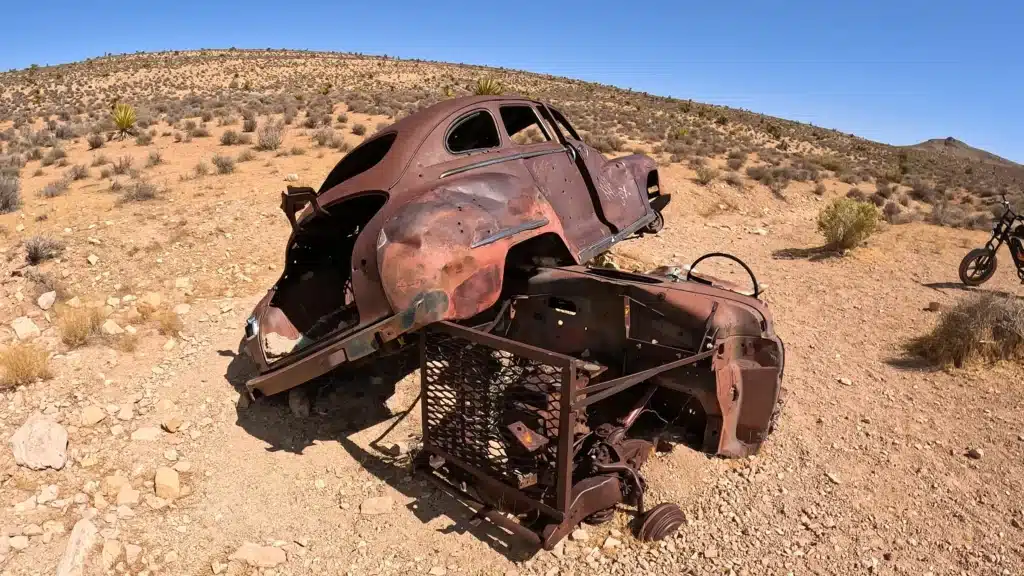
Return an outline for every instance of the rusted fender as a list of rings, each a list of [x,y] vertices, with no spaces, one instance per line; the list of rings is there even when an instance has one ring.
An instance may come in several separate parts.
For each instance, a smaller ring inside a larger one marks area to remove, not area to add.
[[[377,260],[384,291],[392,308],[396,310],[407,309],[419,295],[439,290],[448,295],[449,307],[443,319],[452,320],[468,318],[494,305],[501,292],[506,254],[511,246],[544,233],[555,233],[565,242],[561,223],[551,206],[534,184],[501,171],[446,180],[400,208],[383,224],[377,239]]]
[[[614,169],[623,170],[629,173],[636,183],[641,193],[641,197],[646,197],[647,183],[647,178],[650,172],[657,170],[657,163],[651,158],[645,155],[639,154],[633,154],[609,160],[609,164],[616,163],[620,164],[622,168],[615,168],[609,167],[609,169]]]

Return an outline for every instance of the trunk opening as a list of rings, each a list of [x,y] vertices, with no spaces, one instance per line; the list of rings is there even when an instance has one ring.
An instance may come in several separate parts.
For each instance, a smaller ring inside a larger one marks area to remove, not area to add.
[[[384,193],[369,193],[346,199],[325,208],[330,216],[315,216],[301,226],[295,234],[287,251],[285,269],[268,307],[260,322],[261,344],[269,364],[305,349],[326,337],[358,325],[359,318],[351,283],[351,258],[355,241],[366,225],[388,200]]]

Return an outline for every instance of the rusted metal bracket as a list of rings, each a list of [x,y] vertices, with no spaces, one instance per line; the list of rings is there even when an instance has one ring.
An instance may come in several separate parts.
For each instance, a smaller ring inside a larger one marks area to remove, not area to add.
[[[699,362],[713,355],[714,350],[708,350],[635,373],[589,386],[579,392],[587,395],[584,399],[573,403],[573,410],[585,407],[611,396],[664,372]]]
[[[296,213],[302,210],[307,204],[311,203],[315,212],[319,215],[325,215],[330,216],[330,213],[320,206],[316,191],[310,187],[299,187],[287,186],[287,190],[281,193],[282,200],[281,204],[281,208],[286,215],[294,231],[297,226]]]

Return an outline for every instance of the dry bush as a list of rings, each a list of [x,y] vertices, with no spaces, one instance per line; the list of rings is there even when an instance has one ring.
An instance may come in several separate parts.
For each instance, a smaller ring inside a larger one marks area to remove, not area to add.
[[[719,171],[712,167],[706,166],[700,166],[696,168],[696,178],[697,182],[703,185],[708,185],[716,179]]]
[[[97,332],[102,322],[100,311],[96,308],[86,307],[88,308],[63,308],[58,315],[57,325],[62,341],[72,349],[86,344],[91,336]]]
[[[124,191],[118,203],[136,202],[152,200],[158,197],[159,191],[155,185],[151,183],[142,181],[134,181]]]
[[[352,126],[351,130],[352,134],[357,136],[361,136],[365,135],[366,131],[366,126],[360,123],[357,123]]]
[[[146,167],[152,167],[161,164],[163,161],[162,152],[159,150],[153,150],[148,153]]]
[[[1014,297],[1001,296],[989,293],[982,293],[962,300],[951,308],[943,312],[935,328],[929,333],[912,340],[907,347],[909,351],[939,365],[960,367],[975,362],[991,362],[1001,360],[1024,361],[1024,301]]]
[[[157,323],[157,327],[160,334],[177,337],[180,333],[184,326],[180,317],[171,310],[161,309],[151,313],[151,318]]]
[[[105,138],[102,134],[96,133],[92,133],[88,135],[87,140],[89,150],[93,150],[102,147],[105,143]]]
[[[826,190],[825,184],[820,182],[816,184],[813,190],[813,193],[819,196],[823,196],[825,194]]]
[[[744,187],[742,177],[738,174],[734,172],[729,172],[722,180],[731,186],[741,190]]]
[[[130,353],[135,351],[137,348],[139,340],[139,335],[126,332],[125,333],[107,337],[106,340],[110,346],[122,352]]]
[[[246,133],[250,133],[255,131],[257,126],[257,120],[253,117],[248,117],[243,120],[242,125],[242,131]]]
[[[13,212],[19,209],[22,203],[20,191],[20,180],[16,177],[0,176],[0,214]]]
[[[266,151],[277,150],[281,145],[283,138],[283,130],[279,127],[275,125],[267,125],[260,129],[257,136],[257,149]]]
[[[13,344],[0,352],[0,365],[3,369],[3,373],[0,377],[0,388],[8,388],[31,383],[39,379],[47,379],[53,376],[48,364],[48,354],[46,350],[31,344]]]
[[[75,182],[89,177],[89,169],[84,165],[78,164],[80,165],[74,165],[66,171],[65,178]]]
[[[256,155],[250,150],[247,149],[240,152],[236,160],[240,163],[250,161],[256,158]]]
[[[113,164],[113,170],[115,174],[120,175],[127,174],[130,170],[134,161],[130,155],[124,155],[117,159]]]
[[[943,201],[935,204],[932,210],[927,217],[928,222],[937,225],[958,228],[964,227],[967,223],[968,219],[967,212],[960,206]]]
[[[877,228],[879,213],[877,208],[872,204],[861,202],[847,198],[838,198],[823,209],[818,215],[817,224],[818,231],[823,234],[829,247],[835,249],[850,249],[858,245],[869,237]]]
[[[211,160],[215,167],[216,167],[219,174],[228,174],[234,172],[235,166],[235,161],[232,157],[218,154],[213,156]]]
[[[62,195],[67,192],[70,186],[70,179],[65,176],[55,181],[48,184],[38,192],[39,196],[46,198],[53,198]]]
[[[25,241],[26,255],[26,259],[30,264],[35,265],[58,256],[64,251],[65,246],[61,241],[51,238],[37,235],[29,238]]]
[[[140,146],[147,146],[151,144],[153,138],[151,134],[143,132],[136,136],[136,144]]]
[[[222,133],[220,140],[221,144],[228,146],[235,145],[239,143],[239,135],[236,131],[232,130],[227,130]]]

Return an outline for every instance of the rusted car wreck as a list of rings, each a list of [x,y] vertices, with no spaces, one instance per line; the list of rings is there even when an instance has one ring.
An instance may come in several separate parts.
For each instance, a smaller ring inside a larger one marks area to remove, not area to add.
[[[480,505],[476,520],[485,518],[544,547],[552,547],[581,521],[605,522],[621,502],[637,508],[637,536],[658,540],[678,528],[683,516],[675,504],[645,507],[642,465],[655,449],[680,438],[711,454],[735,458],[755,453],[771,430],[779,404],[784,352],[752,273],[753,290],[745,293],[690,270],[661,269],[647,275],[585,265],[627,237],[659,232],[670,196],[661,189],[656,162],[641,154],[608,159],[586,144],[559,110],[541,102],[511,97],[481,96],[446,100],[381,130],[343,158],[318,189],[290,187],[282,196],[282,208],[292,225],[284,273],[248,318],[243,346],[260,371],[246,386],[251,394],[276,395],[334,369],[414,346],[420,348],[423,436],[416,466],[455,494]]]

